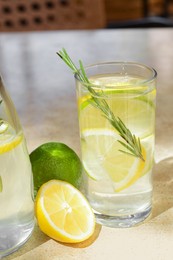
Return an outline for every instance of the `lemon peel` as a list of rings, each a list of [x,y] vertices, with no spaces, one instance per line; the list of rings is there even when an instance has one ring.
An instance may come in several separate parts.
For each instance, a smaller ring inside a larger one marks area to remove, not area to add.
[[[89,238],[93,234],[95,227],[95,217],[90,206],[88,202],[81,192],[74,187],[70,184],[66,182],[58,180],[51,180],[46,183],[42,185],[37,194],[35,207],[38,224],[41,230],[50,237],[58,241],[63,242],[74,243],[83,241]]]

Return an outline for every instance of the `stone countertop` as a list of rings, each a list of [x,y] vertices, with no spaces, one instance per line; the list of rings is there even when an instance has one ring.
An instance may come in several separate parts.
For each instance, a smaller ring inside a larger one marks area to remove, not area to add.
[[[154,176],[154,190],[152,215],[142,225],[127,229],[116,229],[104,227],[97,225],[94,235],[87,241],[75,245],[63,244],[53,241],[41,232],[37,225],[32,236],[26,244],[16,252],[3,259],[26,260],[32,259],[36,260],[79,259],[119,259],[124,260],[128,259],[169,260],[173,259],[172,239],[173,235],[173,120],[173,52],[172,48],[173,36],[173,29],[135,29],[79,31],[57,31],[25,33],[0,33],[0,73],[11,96],[15,105],[23,127],[27,142],[29,153],[40,144],[51,141],[56,141],[65,143],[80,154],[76,99],[75,98],[75,84],[72,74],[55,53],[64,46],[76,63],[79,58],[83,60],[85,65],[103,61],[134,61],[152,66],[158,73],[157,96],[156,131],[156,146]]]

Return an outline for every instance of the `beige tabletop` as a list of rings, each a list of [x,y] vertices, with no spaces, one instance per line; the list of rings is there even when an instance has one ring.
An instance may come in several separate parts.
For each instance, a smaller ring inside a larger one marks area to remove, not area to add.
[[[29,152],[41,144],[50,141],[56,141],[65,143],[80,154],[77,114],[74,79],[68,69],[55,53],[64,46],[77,63],[79,57],[83,60],[85,65],[97,62],[118,60],[129,61],[136,61],[154,67],[158,73],[157,111],[156,126],[156,146],[154,176],[154,185],[153,208],[151,217],[142,224],[136,227],[125,229],[116,229],[104,227],[97,225],[94,235],[87,241],[75,245],[63,244],[54,241],[42,233],[36,225],[33,235],[23,247],[13,254],[4,259],[9,260],[44,260],[73,259],[77,260],[81,259],[88,260],[94,259],[143,260],[173,260],[173,254],[173,29],[100,30],[88,31],[68,31],[0,34],[0,72],[15,104],[26,136]]]

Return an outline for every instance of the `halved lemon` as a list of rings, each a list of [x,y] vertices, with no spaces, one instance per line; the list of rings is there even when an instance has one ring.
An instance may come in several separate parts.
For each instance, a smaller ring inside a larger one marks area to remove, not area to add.
[[[95,227],[95,218],[91,208],[88,202],[85,198],[80,191],[75,188],[70,184],[66,182],[57,180],[52,180],[42,185],[37,194],[36,199],[36,215],[40,229],[46,234],[50,237],[58,241],[72,243],[80,242],[87,239],[93,234]]]
[[[115,191],[115,192],[119,192],[129,187],[136,182],[139,178],[147,173],[150,169],[152,165],[153,157],[153,136],[150,136],[141,141],[142,145],[142,152],[145,162],[140,159],[130,155],[123,153],[119,151],[122,147],[120,143],[116,141],[120,139],[117,133],[108,129],[93,129],[91,130],[87,130],[82,133],[82,149],[83,165],[86,172],[90,177],[96,181],[103,180],[109,180]]]

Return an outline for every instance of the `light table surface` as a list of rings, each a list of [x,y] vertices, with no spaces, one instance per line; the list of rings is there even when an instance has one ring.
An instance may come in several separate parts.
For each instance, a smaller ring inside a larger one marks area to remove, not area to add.
[[[76,31],[62,31],[0,34],[0,73],[14,102],[24,130],[27,141],[29,152],[45,142],[55,141],[65,143],[80,154],[77,109],[75,95],[75,85],[73,77],[70,71],[55,53],[63,47],[65,47],[76,63],[81,58],[85,65],[105,61],[134,61],[154,67],[158,73],[157,96],[156,137],[156,146],[154,176],[154,185],[153,208],[151,217],[141,225],[126,229],[114,229],[97,225],[94,235],[87,241],[75,245],[63,244],[54,241],[42,233],[36,225],[33,235],[23,247],[13,254],[4,259],[9,260],[54,260],[61,259],[90,260],[95,259],[146,260],[173,260],[173,154],[173,50],[172,46],[173,40],[173,29],[139,29]]]

